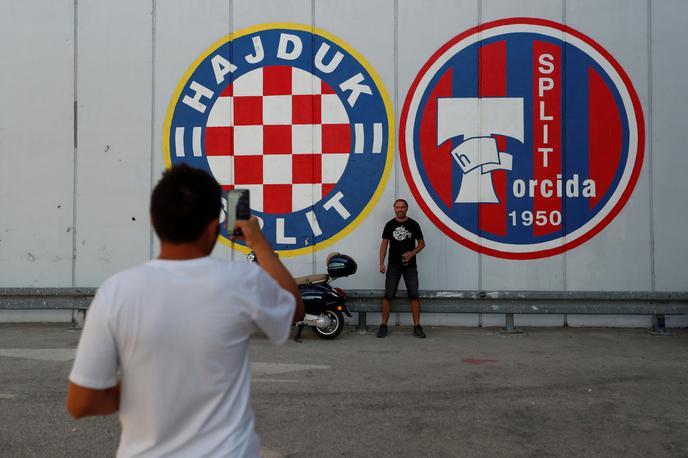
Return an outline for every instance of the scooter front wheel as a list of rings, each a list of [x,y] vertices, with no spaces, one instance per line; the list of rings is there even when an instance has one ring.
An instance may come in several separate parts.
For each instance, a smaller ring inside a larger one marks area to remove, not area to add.
[[[321,338],[330,340],[336,338],[340,334],[343,329],[344,325],[344,318],[342,313],[338,311],[332,310],[327,310],[322,314],[330,319],[330,325],[326,327],[313,327],[313,330],[317,336]]]

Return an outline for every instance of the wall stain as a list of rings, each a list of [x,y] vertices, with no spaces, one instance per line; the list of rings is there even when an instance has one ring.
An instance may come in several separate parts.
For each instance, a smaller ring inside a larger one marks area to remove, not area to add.
[[[96,260],[101,261],[107,264],[109,264],[111,262],[112,256],[108,254],[110,253],[105,252],[99,253],[95,256]]]
[[[465,358],[461,361],[465,364],[474,365],[481,365],[487,363],[495,363],[499,362],[498,360],[490,359],[467,358],[466,358]]]

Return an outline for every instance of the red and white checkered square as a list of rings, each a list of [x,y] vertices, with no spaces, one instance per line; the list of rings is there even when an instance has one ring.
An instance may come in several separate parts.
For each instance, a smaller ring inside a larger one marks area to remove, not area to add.
[[[212,173],[225,189],[242,188],[251,190],[251,206],[254,210],[270,213],[287,213],[300,210],[316,203],[330,192],[344,173],[351,149],[351,128],[345,106],[333,90],[319,78],[303,70],[287,66],[272,66],[254,70],[238,78],[224,90],[211,109],[205,131],[205,150]]]

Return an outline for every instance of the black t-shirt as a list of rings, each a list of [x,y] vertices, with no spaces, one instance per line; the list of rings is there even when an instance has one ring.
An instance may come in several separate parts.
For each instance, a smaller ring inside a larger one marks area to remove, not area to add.
[[[402,254],[413,250],[416,245],[416,240],[423,240],[423,235],[419,225],[415,220],[409,218],[402,222],[397,221],[395,217],[385,225],[382,236],[383,239],[389,240],[389,250],[388,265],[402,266]],[[416,267],[416,258],[415,256],[409,261],[409,266]]]

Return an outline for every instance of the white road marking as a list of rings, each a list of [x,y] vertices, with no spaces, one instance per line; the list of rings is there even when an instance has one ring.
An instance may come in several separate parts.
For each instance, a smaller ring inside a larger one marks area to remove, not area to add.
[[[0,400],[10,400],[16,398],[16,395],[5,393],[0,393]]]
[[[294,382],[293,380],[277,379],[262,379],[259,377],[309,370],[327,370],[332,366],[324,365],[290,364],[285,363],[252,362],[251,366],[253,381],[268,382]],[[34,360],[60,362],[66,362],[74,359],[76,352],[76,348],[60,348],[48,349],[42,348],[40,349],[0,349],[0,357],[5,357],[29,359]]]
[[[263,458],[282,458],[283,456],[278,451],[270,449],[265,447],[261,447],[261,454]]]
[[[266,375],[282,374],[292,372],[308,370],[323,370],[330,369],[331,366],[323,365],[313,365],[297,364],[277,363],[251,362],[252,376],[255,377],[260,377]]]
[[[0,349],[0,356],[35,360],[61,362],[69,361],[74,359],[76,351],[76,348],[58,348],[48,349],[42,348],[44,349]]]

